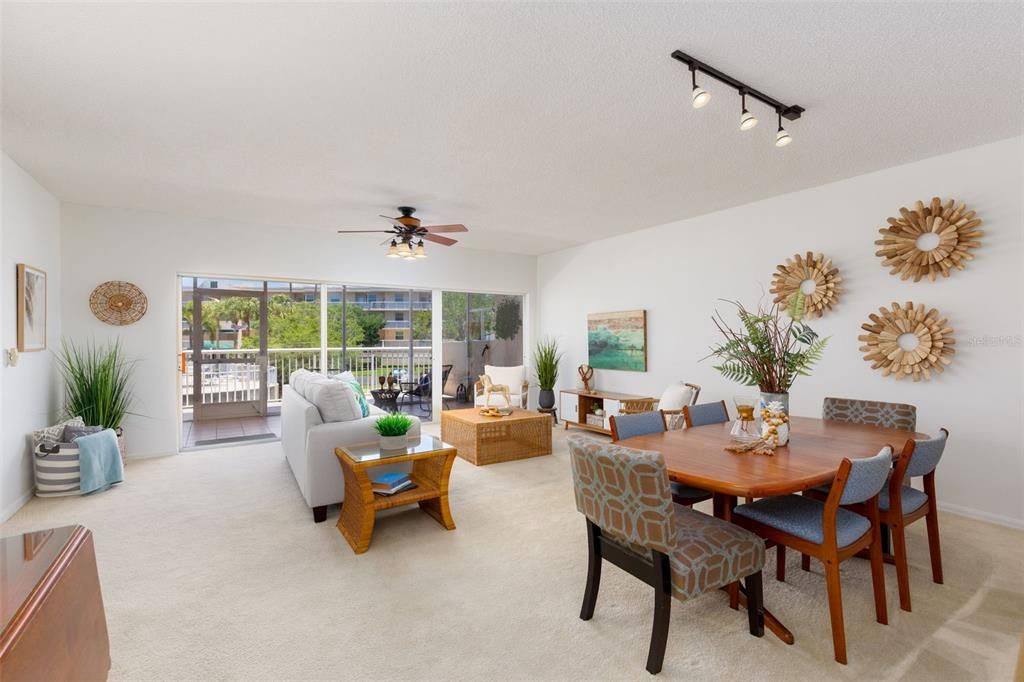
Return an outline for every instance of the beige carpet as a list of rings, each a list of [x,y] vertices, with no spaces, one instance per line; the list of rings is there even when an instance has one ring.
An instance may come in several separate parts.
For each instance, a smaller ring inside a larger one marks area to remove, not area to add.
[[[195,679],[643,679],[652,610],[650,588],[608,565],[593,621],[578,620],[586,563],[584,520],[574,509],[563,430],[557,429],[554,456],[479,468],[458,459],[452,475],[452,510],[458,529],[448,533],[415,507],[379,519],[370,552],[356,557],[334,527],[335,508],[327,523],[314,525],[277,444],[245,446],[129,463],[126,483],[111,492],[88,498],[34,499],[1,529],[3,534],[80,522],[94,531],[111,639],[114,680]],[[946,514],[942,520],[946,585],[931,583],[922,522],[909,533],[914,613],[899,611],[893,569],[887,568],[890,626],[875,624],[867,562],[856,560],[843,564],[843,583],[850,665],[834,664],[821,568],[803,574],[791,552],[788,584],[766,580],[766,604],[795,632],[796,644],[788,647],[769,634],[759,640],[747,634],[745,613],[728,610],[724,595],[714,593],[688,603],[675,602],[663,679],[1010,679],[1024,622],[1024,533]]]

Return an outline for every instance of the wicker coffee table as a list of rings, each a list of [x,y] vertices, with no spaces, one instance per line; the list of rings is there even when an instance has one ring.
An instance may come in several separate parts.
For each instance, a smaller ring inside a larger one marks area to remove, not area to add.
[[[442,411],[441,427],[442,439],[455,447],[459,456],[476,465],[484,465],[552,454],[552,416],[515,408],[510,415],[502,417],[486,417],[479,414],[479,408]]]

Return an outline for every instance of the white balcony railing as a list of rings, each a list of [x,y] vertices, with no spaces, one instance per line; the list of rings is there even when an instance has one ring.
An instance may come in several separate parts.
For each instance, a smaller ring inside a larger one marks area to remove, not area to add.
[[[392,375],[399,381],[413,381],[431,368],[432,352],[430,347],[413,347],[411,369],[409,348],[403,347],[352,347],[345,349],[337,347],[327,349],[327,373],[352,371],[367,392],[380,386],[378,377]],[[202,389],[204,404],[259,400],[259,369],[256,363],[258,349],[203,350],[204,357],[219,361],[214,364],[203,364]],[[268,350],[268,402],[275,403],[280,401],[282,387],[287,384],[291,373],[299,368],[320,372],[321,353],[319,348],[283,348]],[[182,379],[182,406],[188,408],[193,405],[194,391],[194,376],[191,350],[185,352],[184,373]],[[229,362],[235,358],[240,362]]]

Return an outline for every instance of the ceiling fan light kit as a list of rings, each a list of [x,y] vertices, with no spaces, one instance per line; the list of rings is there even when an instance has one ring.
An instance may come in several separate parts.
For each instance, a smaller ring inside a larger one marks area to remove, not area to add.
[[[697,84],[696,74],[699,71],[735,89],[741,97],[741,114],[739,127],[741,131],[747,131],[757,126],[758,118],[747,109],[746,99],[748,95],[772,108],[778,117],[779,123],[774,146],[783,147],[789,145],[793,139],[790,133],[783,128],[782,118],[792,121],[800,118],[806,109],[796,105],[787,105],[704,63],[681,51],[677,50],[670,54],[672,58],[686,64],[691,74],[691,101],[693,108],[704,108],[709,102],[712,96]]]
[[[460,224],[451,224],[431,226],[422,225],[420,219],[414,217],[415,207],[402,206],[397,208],[401,214],[398,218],[383,215],[379,216],[390,222],[393,226],[388,230],[339,230],[338,234],[369,233],[380,233],[392,235],[381,244],[388,246],[385,256],[389,258],[399,258],[407,260],[419,260],[427,257],[424,240],[445,246],[453,246],[458,240],[443,236],[439,233],[468,232],[467,228]]]

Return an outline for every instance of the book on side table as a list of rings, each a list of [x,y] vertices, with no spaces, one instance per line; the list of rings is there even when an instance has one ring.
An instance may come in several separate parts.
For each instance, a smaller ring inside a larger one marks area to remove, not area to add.
[[[374,493],[387,496],[392,495],[398,492],[415,488],[416,484],[410,480],[408,473],[400,472],[390,472],[379,475],[371,481],[371,486]]]

